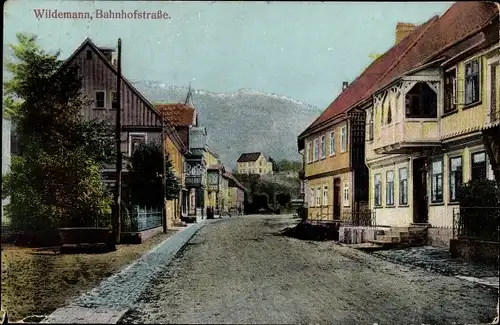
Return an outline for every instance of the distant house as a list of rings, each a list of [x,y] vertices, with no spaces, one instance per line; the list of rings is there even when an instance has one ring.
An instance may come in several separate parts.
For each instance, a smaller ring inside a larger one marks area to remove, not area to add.
[[[255,152],[251,153],[244,153],[239,157],[237,161],[236,170],[238,174],[255,174],[262,175],[273,174],[273,163],[268,159],[260,152]]]

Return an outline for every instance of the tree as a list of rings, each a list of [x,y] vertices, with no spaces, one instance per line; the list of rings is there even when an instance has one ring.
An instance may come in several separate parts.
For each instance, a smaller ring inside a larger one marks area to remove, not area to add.
[[[81,79],[78,75],[78,66],[63,67],[63,61],[58,59],[59,53],[47,53],[41,50],[36,42],[36,37],[17,33],[18,44],[10,46],[13,51],[14,60],[7,60],[6,67],[12,75],[11,79],[4,83],[3,110],[13,122],[15,132],[20,144],[20,154],[12,157],[11,171],[2,178],[2,197],[11,196],[11,201],[5,209],[11,219],[13,226],[27,230],[39,230],[62,226],[94,226],[99,221],[105,224],[109,222],[112,200],[101,179],[99,163],[110,161],[113,157],[113,150],[108,147],[113,144],[112,134],[105,124],[97,121],[83,122],[80,112],[87,102],[81,95]]]
[[[283,193],[279,193],[276,198],[278,202],[281,206],[286,206],[291,200],[291,195],[289,193],[285,193],[281,192]]]
[[[135,151],[130,159],[130,163],[129,167],[130,173],[130,184],[131,205],[160,207],[163,205],[163,186],[162,182],[163,166],[163,158],[162,149],[155,143],[141,144]],[[181,188],[180,184],[172,169],[172,165],[168,157],[166,157],[166,189],[165,187],[166,199],[171,200],[179,196]]]

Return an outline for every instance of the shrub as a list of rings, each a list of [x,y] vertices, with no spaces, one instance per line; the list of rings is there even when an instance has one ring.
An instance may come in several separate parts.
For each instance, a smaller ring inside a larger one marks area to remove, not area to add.
[[[460,195],[460,213],[461,235],[469,237],[473,237],[488,240],[497,240],[498,236],[498,228],[500,224],[500,187],[497,182],[488,180],[474,180],[462,185]]]

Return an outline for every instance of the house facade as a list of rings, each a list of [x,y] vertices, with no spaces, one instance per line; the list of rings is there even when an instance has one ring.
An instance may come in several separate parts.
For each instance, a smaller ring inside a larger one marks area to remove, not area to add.
[[[241,209],[242,214],[244,210],[244,197],[246,189],[243,186],[230,172],[224,172],[223,177],[228,181],[227,194],[227,204],[228,210],[231,214],[235,214]]]
[[[343,112],[323,123],[314,124],[299,136],[299,150],[303,150],[304,164],[304,187],[305,201],[308,207],[308,219],[327,219],[332,220],[336,219],[349,218],[353,211],[366,209],[367,199],[367,193],[363,184],[367,183],[367,170],[362,160],[362,153],[364,149],[361,145],[364,141],[364,112],[353,111],[351,112]]]
[[[115,49],[97,47],[88,37],[65,62],[64,66],[75,65],[79,66],[79,74],[82,79],[82,95],[91,100],[89,104],[82,109],[81,115],[86,120],[96,119],[107,122],[113,128],[116,124],[117,100],[116,91],[117,73],[115,53]],[[128,160],[140,143],[156,143],[163,148],[166,137],[176,138],[175,130],[172,125],[163,119],[161,115],[155,108],[126,78],[122,76],[121,91],[121,152],[123,156],[122,175],[123,183],[122,196],[126,202],[128,197],[127,184],[128,171],[127,166]],[[102,165],[102,172],[104,180],[112,189],[115,185],[116,173],[115,165]]]
[[[206,158],[207,142],[207,133],[206,128],[199,125],[198,120],[198,113],[190,101],[191,94],[189,90],[185,103],[157,104],[155,105],[162,115],[172,123],[184,146],[188,148],[184,155],[184,184],[183,195],[181,200],[185,205],[181,218],[186,221],[192,221],[204,219],[205,214],[205,209],[208,203],[207,180],[207,162]]]
[[[253,174],[264,175],[273,174],[273,165],[271,161],[267,159],[261,152],[255,152],[251,153],[245,153],[241,154],[237,161],[236,166],[236,170],[238,174]]]
[[[166,136],[164,142],[164,147],[166,156],[170,161],[175,175],[180,182],[181,188],[178,197],[172,200],[167,201],[167,221],[168,219],[167,227],[178,225],[181,221],[181,217],[187,215],[187,194],[186,196],[187,189],[185,185],[185,159],[184,155],[187,151],[186,147],[183,144],[178,137],[170,136]]]
[[[228,211],[228,199],[227,195],[228,183],[228,179],[222,176],[226,173],[225,166],[221,163],[220,158],[215,152],[215,151],[207,146],[206,155],[206,160],[208,164],[207,171],[207,191],[208,203],[207,208],[214,209],[216,214],[220,214]]]
[[[433,21],[422,36],[388,73],[371,87],[372,102],[366,108],[366,144],[365,157],[370,179],[369,205],[376,211],[376,223],[381,226],[404,227],[422,225],[428,227],[428,236],[432,244],[447,246],[452,236],[453,218],[460,196],[460,185],[472,179],[483,178],[493,179],[494,174],[483,139],[482,131],[490,119],[491,112],[498,110],[498,74],[495,67],[498,63],[498,11],[493,11],[494,5],[483,3],[456,3],[438,19]]]

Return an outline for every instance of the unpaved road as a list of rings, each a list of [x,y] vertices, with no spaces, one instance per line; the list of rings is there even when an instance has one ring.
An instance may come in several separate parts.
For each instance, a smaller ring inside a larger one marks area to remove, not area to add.
[[[121,322],[126,323],[221,323],[300,324],[317,323],[340,324],[442,324],[491,322],[496,314],[496,291],[455,278],[430,273],[391,263],[358,251],[329,242],[310,242],[274,235],[288,223],[293,222],[290,218],[266,216],[244,216],[206,226],[192,239],[185,249],[172,263],[164,274],[148,288],[141,299]]]

